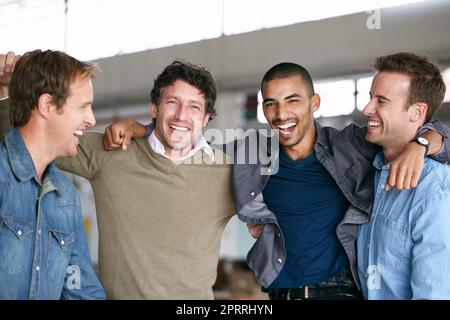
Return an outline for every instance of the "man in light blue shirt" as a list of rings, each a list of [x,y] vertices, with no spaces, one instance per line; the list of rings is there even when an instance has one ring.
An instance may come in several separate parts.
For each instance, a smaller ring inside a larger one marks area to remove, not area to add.
[[[373,163],[375,170],[375,200],[370,222],[360,227],[357,241],[358,259],[358,271],[365,299],[450,299],[450,167],[426,157],[417,189],[385,191],[385,186],[391,161],[398,155],[408,142],[414,140],[418,128],[424,123],[430,120],[443,101],[445,86],[438,68],[425,57],[409,53],[400,53],[377,58],[375,65],[378,72],[373,81],[370,94],[372,99],[363,111],[368,120],[368,130],[366,139],[383,147],[383,151],[379,153]],[[428,150],[428,145],[426,140],[420,138],[416,141],[424,147],[424,155]]]

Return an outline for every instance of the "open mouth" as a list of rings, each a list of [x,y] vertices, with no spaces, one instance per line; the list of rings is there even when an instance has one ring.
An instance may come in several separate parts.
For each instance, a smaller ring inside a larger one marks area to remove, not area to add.
[[[181,126],[173,125],[169,125],[169,126],[172,130],[182,132],[186,132],[190,130],[189,128]]]
[[[80,129],[78,129],[74,131],[73,135],[75,136],[77,143],[79,143],[79,137],[80,137],[84,134],[84,130]]]
[[[291,136],[297,125],[297,122],[291,121],[283,123],[277,125],[276,128],[279,129],[279,135],[285,138],[289,138]]]
[[[368,123],[368,129],[374,130],[378,128],[382,127],[383,123],[380,121],[373,120],[369,120]]]

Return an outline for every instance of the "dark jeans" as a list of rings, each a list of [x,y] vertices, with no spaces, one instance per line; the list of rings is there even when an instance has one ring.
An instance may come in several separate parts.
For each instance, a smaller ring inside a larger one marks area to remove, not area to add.
[[[363,300],[362,293],[358,290],[350,272],[346,270],[345,272],[341,272],[322,282],[316,285],[313,285],[295,288],[263,289],[263,291],[268,292],[270,300]]]

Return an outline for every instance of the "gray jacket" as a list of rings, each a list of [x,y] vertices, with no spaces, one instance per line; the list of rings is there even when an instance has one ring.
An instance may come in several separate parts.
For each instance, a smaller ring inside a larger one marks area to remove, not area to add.
[[[359,288],[360,287],[356,267],[356,238],[358,225],[368,222],[372,208],[373,198],[373,179],[372,162],[375,156],[381,149],[365,140],[366,128],[361,128],[353,123],[341,131],[330,127],[323,127],[316,121],[317,140],[314,147],[317,159],[334,179],[350,205],[343,218],[336,228],[337,236],[346,252],[350,262],[351,272]],[[274,214],[263,201],[262,191],[271,175],[261,174],[265,167],[266,172],[275,167],[273,163],[265,165],[259,161],[255,164],[235,164],[233,168],[233,187],[238,217],[242,222],[254,224],[266,224],[264,230],[249,252],[246,260],[262,286],[267,287],[273,282],[280,272],[286,259],[286,251],[282,232]],[[431,124],[427,124],[418,131],[418,135],[429,129],[439,132],[444,136],[445,140],[444,146],[434,158],[439,161],[448,163],[450,158],[450,143],[447,138],[449,129],[436,120]],[[235,151],[239,148],[249,148],[252,139],[247,138],[235,147]],[[270,147],[261,152],[270,154]],[[262,136],[253,139],[267,139]]]

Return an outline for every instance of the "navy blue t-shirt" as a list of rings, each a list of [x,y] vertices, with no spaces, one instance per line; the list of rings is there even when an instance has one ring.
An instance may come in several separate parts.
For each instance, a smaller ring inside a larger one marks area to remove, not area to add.
[[[336,235],[336,228],[348,208],[348,202],[331,176],[321,164],[313,153],[303,160],[294,161],[280,150],[280,163],[279,170],[276,175],[270,177],[263,193],[264,199],[269,208],[274,212],[283,233],[287,255],[285,266],[269,288],[289,288],[317,284],[329,278],[335,274],[349,267],[348,259],[345,252]]]

